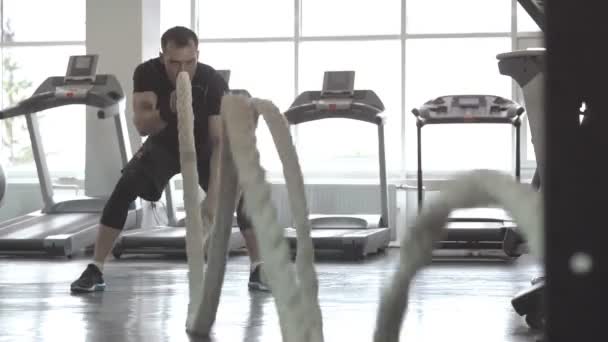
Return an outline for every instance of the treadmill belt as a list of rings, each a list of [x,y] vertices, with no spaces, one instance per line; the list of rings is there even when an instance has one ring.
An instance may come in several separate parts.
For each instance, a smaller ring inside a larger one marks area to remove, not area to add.
[[[311,236],[313,239],[318,238],[339,237],[347,234],[353,231],[351,230],[330,229],[324,230],[326,229],[322,229],[318,230],[312,230],[311,232]],[[295,229],[294,231],[293,230],[294,234],[296,233]]]
[[[378,229],[315,229],[311,230],[311,239],[337,238],[347,237],[364,236],[372,235],[384,229],[380,228]],[[296,230],[293,228],[286,228],[286,237],[296,237]]]
[[[158,226],[158,227],[146,229],[141,231],[135,231],[129,234],[123,234],[123,238],[128,239],[132,237],[138,239],[153,239],[174,238],[178,238],[185,239],[186,231],[184,227]]]
[[[7,239],[41,239],[49,235],[72,234],[80,232],[84,227],[96,225],[99,220],[100,214],[94,213],[79,213],[67,214],[63,213],[61,214],[41,215],[28,220],[22,221],[6,226],[0,227],[0,240]]]

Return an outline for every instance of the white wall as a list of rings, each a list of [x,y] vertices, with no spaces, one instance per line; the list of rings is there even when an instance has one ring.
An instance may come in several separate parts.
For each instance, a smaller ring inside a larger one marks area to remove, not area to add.
[[[122,86],[126,95],[126,114],[132,152],[140,146],[141,140],[132,124],[132,77],[135,67],[143,61],[158,55],[160,47],[160,0],[87,0],[87,9],[86,48],[88,53],[100,55],[98,73],[108,73],[116,75]],[[86,178],[86,195],[91,196],[105,196],[109,195],[120,175],[121,166],[115,130],[112,120],[100,121],[93,115],[87,115],[87,141]]]

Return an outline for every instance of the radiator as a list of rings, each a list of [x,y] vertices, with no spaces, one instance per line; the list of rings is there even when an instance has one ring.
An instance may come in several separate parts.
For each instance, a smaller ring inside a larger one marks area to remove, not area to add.
[[[310,214],[380,214],[380,190],[378,185],[370,184],[352,185],[354,184],[306,184],[305,187]],[[272,191],[273,200],[278,212],[278,219],[281,226],[290,226],[292,223],[287,193],[287,189],[285,184],[272,184]],[[398,216],[397,203],[397,195],[396,186],[392,185],[388,185],[388,221],[392,239],[396,239],[397,214]]]
[[[305,187],[308,206],[310,214],[338,214],[342,215],[351,214],[381,214],[379,188],[378,184],[306,184]],[[398,198],[400,192],[395,185],[388,184],[388,222],[391,233],[391,241],[401,235],[402,226],[405,226],[405,198]],[[277,212],[279,225],[285,227],[292,226],[293,222],[291,216],[286,185],[281,183],[271,184],[272,198]],[[181,181],[179,181],[172,197],[177,201],[176,208],[179,213],[183,212],[183,195],[181,191]]]

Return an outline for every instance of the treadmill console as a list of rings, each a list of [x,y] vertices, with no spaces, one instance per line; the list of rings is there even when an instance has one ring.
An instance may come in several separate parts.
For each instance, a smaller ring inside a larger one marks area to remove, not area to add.
[[[68,66],[65,78],[66,82],[75,81],[89,81],[91,82],[95,80],[98,59],[99,55],[79,55],[75,56],[71,56],[69,60]]]
[[[323,86],[321,93],[321,97],[316,103],[317,110],[322,111],[343,111],[348,110],[352,107],[354,91],[354,79],[355,75],[354,71],[329,71],[324,74]]]
[[[330,118],[344,118],[364,121],[376,124],[384,124],[384,118],[380,115],[384,110],[384,105],[375,92],[371,90],[355,90],[354,85],[355,71],[326,71],[324,75],[322,91],[307,91],[300,94],[285,113],[286,117],[291,124],[299,124],[305,122]]]
[[[419,125],[430,124],[453,123],[514,123],[518,121],[520,116],[524,111],[522,107],[513,101],[498,96],[490,95],[451,95],[449,96],[443,96],[426,102],[423,106],[412,111],[417,118]]]
[[[352,97],[354,93],[354,87],[355,71],[329,71],[324,73],[323,87],[321,93],[322,97],[326,97],[345,96]]]
[[[98,55],[79,55],[70,57],[66,74],[64,78],[64,84],[66,85],[58,86],[55,90],[55,98],[80,99],[85,99],[90,91],[93,87],[93,84],[96,80],[96,72],[98,57]]]

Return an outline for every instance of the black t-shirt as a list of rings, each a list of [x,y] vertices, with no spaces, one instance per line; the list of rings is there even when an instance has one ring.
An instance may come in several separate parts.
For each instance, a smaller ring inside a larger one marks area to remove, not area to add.
[[[194,130],[196,147],[199,157],[208,156],[210,152],[208,141],[209,132],[208,121],[208,116],[219,115],[222,97],[228,90],[228,85],[217,71],[206,64],[198,63],[196,71],[191,81],[192,85],[192,92],[194,116]],[[168,79],[164,65],[158,57],[140,64],[136,69],[133,76],[134,86],[134,92],[153,91],[157,97],[157,108],[161,110],[161,117],[166,118],[167,125],[162,131],[148,137],[149,141],[166,146],[171,152],[177,155],[179,148],[177,125],[177,113],[168,113],[169,109],[170,94],[176,88]]]

